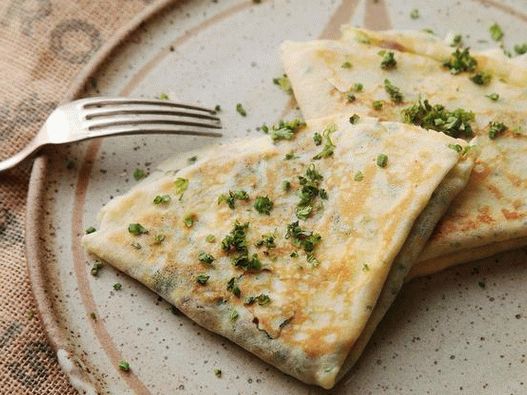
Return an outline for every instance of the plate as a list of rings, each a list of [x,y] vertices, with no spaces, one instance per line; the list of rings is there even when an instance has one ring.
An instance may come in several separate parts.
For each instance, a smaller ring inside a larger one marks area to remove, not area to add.
[[[216,143],[212,138],[165,136],[138,136],[110,138],[49,149],[35,161],[30,186],[26,233],[30,278],[44,324],[61,366],[80,391],[120,394],[215,393],[301,394],[324,392],[283,374],[227,340],[201,328],[183,316],[172,313],[170,306],[144,287],[106,265],[96,278],[90,274],[91,263],[79,244],[85,228],[96,224],[96,215],[101,206],[136,183],[132,173],[137,167],[153,173],[161,160],[175,155],[183,161],[188,151]],[[283,39],[302,40],[338,36],[339,25],[349,22],[375,29],[397,28],[430,29],[443,36],[451,30],[463,34],[472,47],[490,47],[488,28],[496,20],[505,28],[507,46],[527,40],[525,3],[518,1],[389,1],[283,0],[255,2],[246,0],[197,0],[175,2],[163,1],[146,13],[118,35],[80,77],[69,98],[86,94],[123,95],[153,98],[165,92],[173,100],[210,106],[221,105],[225,139],[257,134],[256,126],[279,119],[295,111],[289,98],[271,82],[282,73],[277,49]],[[527,253],[520,250],[454,269],[431,277],[416,279],[406,286],[380,327],[354,371],[339,384],[331,393],[442,393],[463,392],[516,393],[525,392],[527,295]],[[117,366],[122,359],[129,362],[132,370],[125,374]],[[239,102],[248,110],[243,118],[234,109]],[[419,9],[419,19],[410,18],[411,10]],[[215,377],[214,368],[223,370],[222,378]],[[115,282],[123,284],[120,292],[112,289]]]

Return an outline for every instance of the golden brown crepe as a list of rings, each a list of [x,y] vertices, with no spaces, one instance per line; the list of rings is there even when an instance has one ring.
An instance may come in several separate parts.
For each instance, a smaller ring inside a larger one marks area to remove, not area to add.
[[[348,370],[363,348],[363,336],[371,332],[370,320],[376,321],[396,293],[439,218],[468,179],[473,162],[470,156],[461,154],[452,147],[467,145],[462,141],[404,124],[363,119],[352,125],[346,115],[312,120],[293,137],[284,126],[269,130],[271,136],[293,139],[274,143],[266,136],[228,144],[209,151],[194,164],[175,173],[170,171],[141,184],[107,204],[100,213],[100,226],[96,232],[84,236],[83,243],[88,251],[151,288],[199,324],[230,339],[285,372],[305,382],[329,388]],[[313,139],[316,132],[321,132],[320,146]]]
[[[301,110],[307,119],[335,113],[358,114],[378,117],[385,120],[404,121],[403,110],[427,99],[430,105],[441,104],[451,113],[460,108],[474,113],[476,119],[470,122],[474,134],[478,136],[479,157],[467,188],[457,197],[436,229],[410,276],[419,276],[525,244],[527,237],[527,71],[524,59],[511,60],[493,51],[468,53],[478,62],[472,70],[457,71],[450,55],[457,49],[442,42],[433,35],[422,32],[374,32],[344,26],[341,40],[321,40],[306,42],[287,42],[282,45],[282,60]],[[502,123],[509,128],[490,139],[490,122]],[[395,61],[395,65],[385,62],[391,55]],[[458,55],[463,56],[463,49],[459,49]],[[450,60],[450,68],[443,65]],[[470,133],[461,135],[470,139]]]

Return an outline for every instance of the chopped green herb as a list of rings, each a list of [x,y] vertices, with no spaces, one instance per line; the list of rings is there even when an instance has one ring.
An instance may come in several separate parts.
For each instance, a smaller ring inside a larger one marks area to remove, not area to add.
[[[95,313],[93,312],[92,311],[89,315],[90,317],[93,321],[97,321],[97,317]]]
[[[234,322],[235,321],[239,318],[239,314],[236,310],[232,310],[230,316],[230,320]]]
[[[286,121],[280,120],[279,123],[274,125],[270,128],[264,124],[260,129],[265,133],[270,135],[272,141],[287,140],[291,140],[294,136],[294,135],[301,127],[305,126],[305,122],[301,118],[297,118],[290,121]]]
[[[276,85],[287,94],[292,94],[293,92],[291,84],[289,79],[287,75],[285,74],[284,74],[280,77],[278,77],[273,79],[273,83]]]
[[[489,73],[485,72],[482,71],[475,74],[471,77],[470,78],[471,81],[478,85],[483,85],[481,86],[487,85],[489,84],[493,76]]]
[[[153,203],[156,204],[156,205],[169,203],[171,200],[171,199],[170,195],[158,195],[154,198]]]
[[[463,151],[463,147],[461,145],[457,144],[448,144],[448,147],[459,153],[461,153]]]
[[[479,287],[483,289],[487,286],[486,285],[484,281],[479,281],[478,284]]]
[[[322,144],[322,136],[319,132],[315,132],[313,136],[313,140],[315,144],[316,145],[318,146]]]
[[[198,159],[198,157],[196,156],[191,156],[193,157],[189,157],[187,160],[188,163],[191,164],[195,163]]]
[[[357,171],[354,176],[354,180],[359,182],[363,180],[364,178],[364,176],[362,172],[361,171]]]
[[[376,163],[378,167],[384,168],[387,166],[388,162],[388,156],[384,154],[380,154],[377,156]]]
[[[121,290],[122,288],[122,284],[120,283],[117,283],[113,284],[113,289],[117,291]]]
[[[222,241],[222,250],[228,253],[236,252],[247,255],[248,251],[246,239],[246,233],[249,227],[249,223],[241,224],[237,221],[236,221],[232,230]]]
[[[92,226],[91,226],[87,228],[86,228],[85,232],[86,234],[90,234],[96,232],[96,228]]]
[[[261,214],[270,215],[270,211],[271,211],[273,207],[273,203],[269,198],[268,196],[257,196],[255,200],[254,207],[257,212]]]
[[[372,102],[372,108],[377,111],[378,111],[382,110],[384,105],[384,101],[382,100],[376,100]]]
[[[205,285],[208,281],[210,277],[209,275],[203,274],[198,274],[200,275],[196,276],[196,282],[202,285]]]
[[[133,224],[129,224],[128,229],[129,233],[136,235],[147,234],[148,232],[148,230],[138,223],[131,223]]]
[[[276,247],[275,240],[275,235],[271,233],[267,233],[262,235],[260,240],[255,243],[256,247],[261,247],[265,246],[267,249],[271,249]]]
[[[294,151],[291,151],[285,155],[285,160],[289,160],[296,159],[299,157],[295,155]]]
[[[355,101],[356,100],[356,96],[352,93],[347,93],[346,96],[349,103],[350,101],[350,103]]]
[[[341,68],[348,69],[352,68],[352,63],[349,61],[344,61],[346,62],[342,63]]]
[[[488,135],[490,139],[494,139],[498,137],[501,134],[508,130],[508,128],[504,123],[491,121],[488,126],[489,126],[489,130]]]
[[[201,251],[198,256],[199,261],[206,264],[212,264],[212,263],[215,259],[212,255],[207,253],[203,251]]]
[[[377,53],[382,57],[381,65],[381,69],[388,70],[396,68],[397,64],[397,62],[394,56],[394,52],[382,50]]]
[[[215,112],[221,112],[222,110],[221,106],[220,105],[216,105],[214,109]]]
[[[370,270],[368,264],[363,264],[363,266],[362,270],[364,271],[368,271]]]
[[[133,173],[133,176],[136,181],[138,181],[146,177],[146,175],[145,171],[139,168],[136,168]]]
[[[463,44],[463,39],[461,34],[456,34],[452,39],[450,46],[453,47],[461,47]]]
[[[142,245],[140,243],[136,242],[132,242],[131,245],[134,248],[138,250],[142,248]]]
[[[432,106],[427,99],[419,99],[415,104],[402,110],[402,117],[404,122],[441,132],[453,137],[470,137],[474,134],[470,123],[475,119],[474,113],[459,108],[453,111],[446,110],[444,106],[438,104]]]
[[[194,214],[190,214],[186,216],[185,217],[183,221],[184,223],[187,228],[191,228],[194,224],[196,217]]]
[[[477,60],[471,56],[468,48],[466,48],[461,51],[458,47],[451,55],[450,59],[443,63],[443,66],[449,69],[451,74],[455,75],[464,72],[471,72],[475,70],[477,65]]]
[[[214,371],[215,376],[219,378],[222,376],[222,370],[220,369],[215,368]]]
[[[233,258],[232,263],[234,266],[242,269],[245,271],[257,271],[261,270],[262,265],[259,259],[257,254],[253,254],[250,258],[249,255],[243,254],[244,255],[239,255]]]
[[[284,180],[282,183],[282,189],[286,192],[288,192],[291,188],[291,182],[287,180]]]
[[[130,366],[128,362],[123,360],[121,361],[120,361],[118,366],[119,368],[120,369],[126,372],[128,372],[130,370]]]
[[[156,234],[154,238],[154,244],[160,244],[165,240],[166,236],[163,234]]]
[[[309,253],[311,254],[307,254],[306,258],[307,262],[311,264],[313,268],[314,267],[318,267],[320,264],[320,263],[316,257],[315,258],[314,254],[313,254]]]
[[[497,93],[493,93],[486,95],[486,97],[493,101],[498,101],[500,97],[501,96]]]
[[[432,35],[435,35],[435,32],[430,28],[425,28],[423,29],[422,30],[422,31]]]
[[[244,303],[246,305],[251,305],[257,302],[260,306],[264,306],[270,303],[271,303],[271,299],[268,295],[264,294],[261,294],[257,296],[251,296],[247,298],[246,299]]]
[[[496,23],[495,23],[489,27],[489,31],[491,36],[494,41],[500,41],[504,36],[504,34],[502,28]]]
[[[297,258],[299,256],[297,251],[293,251],[290,255],[291,258]]]
[[[522,43],[524,44],[520,44],[514,45],[514,50],[518,55],[522,55],[526,53],[527,53],[527,43]]]
[[[239,104],[236,104],[236,111],[242,116],[244,117],[248,114],[241,103],[237,103]]]
[[[296,216],[300,219],[306,220],[313,210],[312,203],[316,197],[320,195],[320,183],[323,177],[316,169],[313,163],[308,166],[308,167],[304,176],[299,176],[299,182],[302,187],[299,193],[300,201],[297,205],[296,210]]]
[[[418,19],[420,17],[419,10],[417,9],[413,9],[410,13],[410,17],[413,19]]]
[[[295,211],[297,218],[302,219],[304,220],[308,218],[311,213],[313,209],[314,208],[310,205],[307,205],[303,206],[297,206],[295,210]]]
[[[349,119],[350,124],[355,124],[360,120],[360,116],[357,114],[353,114]]]
[[[235,207],[235,201],[238,200],[246,201],[249,200],[249,196],[247,192],[243,190],[238,190],[236,191],[231,191],[230,190],[228,194],[221,194],[218,199],[218,205],[222,203],[226,203],[227,204],[229,208],[234,209]]]
[[[363,84],[361,83],[354,83],[352,87],[352,90],[356,92],[361,92],[363,89]]]
[[[216,237],[212,234],[210,234],[206,236],[206,241],[209,243],[214,243],[216,241]]]
[[[179,177],[175,180],[174,185],[175,183],[176,194],[179,195],[179,200],[181,200],[185,191],[186,191],[189,185],[189,180],[184,178]]]
[[[395,86],[388,79],[384,79],[384,86],[385,90],[388,94],[393,102],[396,103],[401,103],[403,100],[403,96],[399,88]]]
[[[336,131],[336,124],[329,124],[323,131],[322,135],[325,141],[325,143],[322,151],[313,157],[314,160],[318,160],[323,158],[327,158],[333,155],[334,151],[336,147],[331,138],[331,134]]]
[[[99,272],[103,267],[104,266],[102,262],[96,261],[92,266],[92,267],[90,271],[91,275],[97,277]]]
[[[241,291],[239,287],[236,282],[236,278],[234,277],[233,277],[228,281],[227,286],[227,291],[229,291],[235,295],[236,297],[240,297]]]
[[[169,98],[168,94],[164,93],[160,93],[159,98],[161,100],[169,100]]]
[[[320,235],[311,231],[307,231],[301,228],[298,221],[297,221],[287,225],[287,231],[285,237],[287,239],[291,239],[293,245],[301,248],[308,254],[312,253],[317,245],[322,239]]]

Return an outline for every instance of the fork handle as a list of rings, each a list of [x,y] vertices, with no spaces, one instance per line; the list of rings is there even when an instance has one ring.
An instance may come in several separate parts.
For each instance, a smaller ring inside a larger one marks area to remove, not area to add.
[[[33,140],[27,145],[23,149],[12,156],[0,162],[0,173],[10,169],[14,167],[27,158],[37,151],[40,146]]]

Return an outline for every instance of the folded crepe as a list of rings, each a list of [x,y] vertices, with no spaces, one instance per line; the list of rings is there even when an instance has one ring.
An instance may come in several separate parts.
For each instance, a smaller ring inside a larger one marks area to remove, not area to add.
[[[409,277],[432,273],[453,265],[492,255],[498,252],[527,244],[527,57],[508,59],[500,51],[473,52],[448,45],[429,32],[387,31],[376,32],[344,26],[341,40],[321,40],[306,42],[285,42],[281,49],[283,63],[301,110],[307,119],[335,113],[369,115],[385,120],[409,122],[467,139],[477,135],[479,156],[467,188],[455,199],[444,218],[440,222]]]
[[[464,155],[467,145],[464,141],[404,124],[365,119],[350,121],[346,115],[309,121],[305,128],[301,121],[285,122],[264,130],[270,135],[227,144],[201,154],[195,163],[175,172],[165,166],[165,172],[136,186],[126,194],[111,201],[101,210],[98,231],[84,236],[83,243],[88,251],[149,287],[203,327],[228,338],[285,372],[307,383],[329,388],[349,369],[360,354],[377,321],[393,298],[440,217],[468,180],[473,164],[470,154]]]

